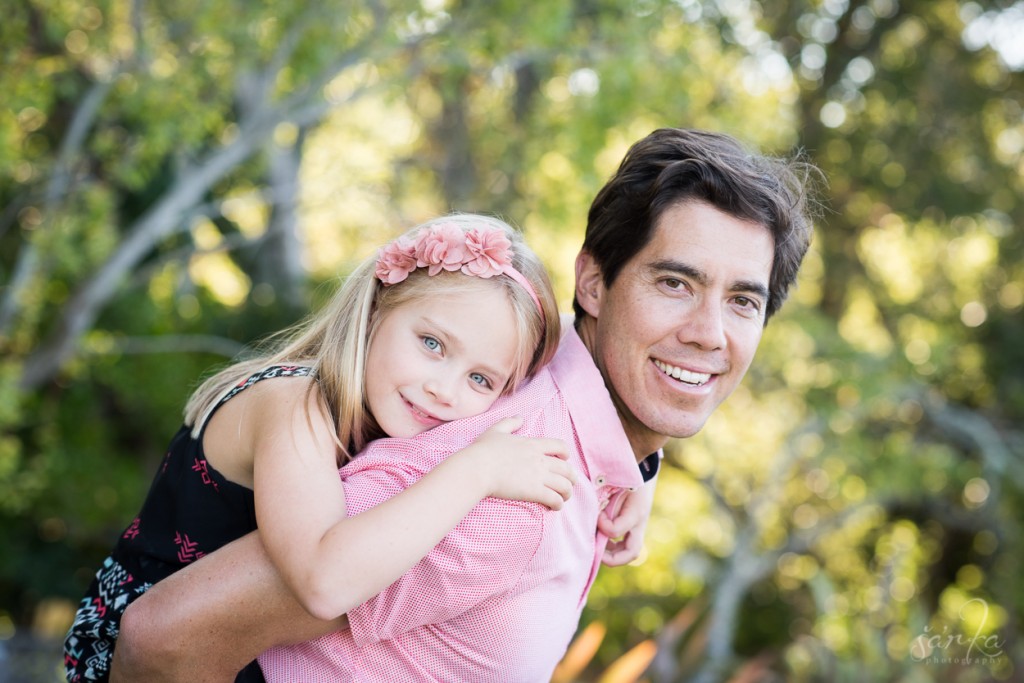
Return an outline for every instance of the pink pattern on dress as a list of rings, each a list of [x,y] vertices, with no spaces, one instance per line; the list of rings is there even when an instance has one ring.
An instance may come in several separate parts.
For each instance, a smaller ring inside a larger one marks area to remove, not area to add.
[[[201,551],[197,550],[198,543],[193,541],[186,535],[176,531],[175,536],[175,544],[179,546],[177,557],[180,562],[187,564],[201,558],[206,554]]]
[[[215,490],[219,491],[219,486],[209,473],[207,461],[196,458],[193,465],[192,470],[201,473],[202,480],[204,484],[213,486]]]
[[[125,531],[122,537],[128,539],[134,539],[139,533],[140,518],[136,517],[131,524]]]

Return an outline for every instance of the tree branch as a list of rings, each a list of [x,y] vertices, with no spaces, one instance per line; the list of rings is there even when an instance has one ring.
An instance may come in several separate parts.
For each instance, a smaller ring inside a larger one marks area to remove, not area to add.
[[[85,139],[97,116],[100,107],[112,87],[113,79],[93,83],[73,115],[69,127],[61,142],[53,172],[43,194],[43,210],[44,220],[52,220],[58,204],[67,196],[71,183],[73,162],[79,155]],[[38,248],[30,238],[24,242],[5,295],[0,305],[0,332],[7,331],[23,305],[24,293],[35,279],[43,264]]]
[[[246,346],[232,339],[213,335],[162,335],[150,337],[123,337],[115,339],[113,347],[108,350],[89,352],[95,355],[123,354],[130,355],[138,355],[162,353],[207,353],[233,359],[245,350]]]
[[[1005,439],[990,421],[978,412],[952,405],[933,394],[929,394],[921,403],[932,423],[959,444],[980,453],[985,468],[1002,479],[1012,470],[1020,470],[1020,459],[1014,457]],[[1015,472],[1016,477],[1009,477],[1010,481],[1020,481],[1021,472]]]
[[[33,390],[54,375],[67,357],[72,353],[78,337],[93,324],[101,308],[114,294],[119,284],[159,241],[181,229],[181,219],[205,194],[218,181],[257,151],[279,123],[292,120],[302,128],[318,121],[336,105],[313,102],[321,96],[321,89],[341,71],[364,57],[372,42],[383,29],[383,19],[387,14],[374,2],[378,23],[371,35],[326,68],[308,86],[276,106],[267,102],[248,110],[239,122],[239,133],[235,139],[198,162],[185,165],[168,191],[126,231],[126,236],[103,265],[76,290],[68,300],[52,334],[24,363],[20,385],[23,390]]]
[[[186,169],[161,199],[126,231],[126,236],[104,264],[73,293],[64,306],[63,313],[49,339],[26,359],[20,384],[22,390],[32,390],[53,376],[72,350],[78,338],[95,321],[100,309],[114,294],[118,285],[133,267],[137,265],[156,243],[181,228],[181,217],[202,198],[211,186],[252,154],[267,131],[263,128],[250,128],[225,147],[215,151],[205,160]]]
[[[178,261],[182,261],[192,256],[229,252],[240,248],[253,247],[262,243],[267,239],[266,234],[253,238],[248,238],[242,234],[226,235],[219,245],[210,249],[196,249],[195,245],[191,242],[185,246],[180,247],[162,255],[134,273],[131,279],[132,285],[139,285],[148,282],[150,278],[166,264]]]

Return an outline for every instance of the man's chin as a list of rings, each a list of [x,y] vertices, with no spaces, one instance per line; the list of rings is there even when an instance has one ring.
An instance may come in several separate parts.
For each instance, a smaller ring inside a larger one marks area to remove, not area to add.
[[[673,416],[675,419],[668,420],[664,427],[668,436],[682,439],[689,438],[699,433],[706,423],[709,417],[707,414],[700,414],[696,415],[690,413],[680,416]]]
[[[653,444],[658,443],[664,444],[669,438],[684,439],[696,435],[704,426],[709,416],[705,415],[699,416],[690,414],[683,416],[657,416],[643,422],[644,430],[647,436],[645,440]],[[652,451],[661,447],[654,448],[648,449]]]

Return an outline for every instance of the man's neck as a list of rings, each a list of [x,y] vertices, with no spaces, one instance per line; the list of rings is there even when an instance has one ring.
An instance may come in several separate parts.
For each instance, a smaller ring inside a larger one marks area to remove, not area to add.
[[[608,380],[606,370],[600,357],[596,352],[596,319],[586,315],[581,318],[577,318],[575,325],[576,331],[584,345],[590,353],[600,373],[621,421],[623,429],[630,443],[637,462],[641,462],[652,453],[662,448],[668,440],[667,436],[654,433],[635,418],[627,406],[623,404],[614,388]]]
[[[650,455],[664,447],[668,440],[667,436],[655,434],[638,422],[632,416],[624,407],[619,405],[619,401],[612,397],[614,402],[625,432],[638,464]]]

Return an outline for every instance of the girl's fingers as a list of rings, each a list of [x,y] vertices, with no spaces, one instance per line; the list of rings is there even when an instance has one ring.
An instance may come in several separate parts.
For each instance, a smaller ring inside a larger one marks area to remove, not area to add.
[[[522,416],[513,416],[511,417],[505,418],[494,424],[488,431],[495,431],[507,434],[512,434],[514,431],[522,426],[523,420]]]
[[[565,442],[560,439],[538,438],[529,438],[527,440],[530,447],[547,455],[554,456],[562,460],[568,459],[569,455],[569,450]]]
[[[598,529],[610,538],[617,538],[622,536],[635,527],[640,522],[640,517],[625,513],[613,519],[603,512],[599,515],[598,522]]]
[[[620,566],[626,564],[638,558],[641,552],[643,544],[641,539],[633,534],[628,534],[625,538],[616,541],[612,540],[609,541],[603,556],[602,562],[607,566]]]
[[[544,454],[541,464],[544,469],[564,481],[567,481],[570,489],[576,483],[577,477],[575,470],[566,461],[552,458]]]
[[[573,485],[571,481],[565,477],[561,476],[549,477],[546,485],[547,487],[557,493],[563,501],[567,501],[572,495],[572,489]]]

